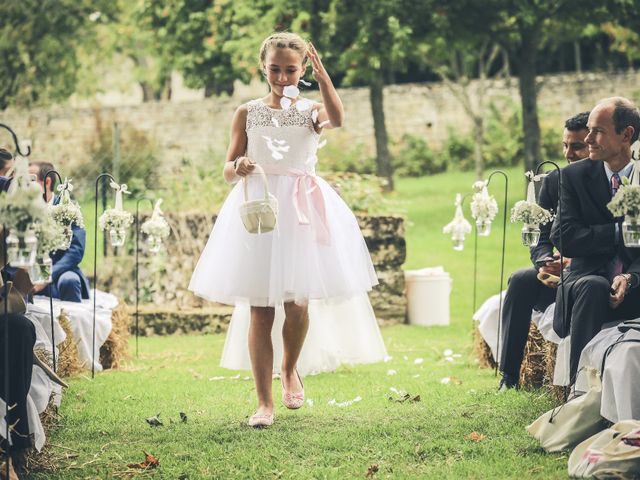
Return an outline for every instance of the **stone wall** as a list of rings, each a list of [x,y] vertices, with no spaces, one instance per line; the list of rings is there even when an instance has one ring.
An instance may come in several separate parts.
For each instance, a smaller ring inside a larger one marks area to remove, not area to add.
[[[141,238],[139,279],[141,303],[154,304],[164,309],[189,310],[196,308],[209,309],[212,304],[192,294],[187,288],[192,272],[205,244],[215,221],[215,216],[195,213],[167,213],[166,217],[172,228],[172,233],[160,254],[148,254]],[[406,307],[406,298],[404,294],[404,275],[401,268],[406,258],[404,219],[398,216],[358,216],[358,221],[371,255],[380,282],[369,295],[378,319],[385,323],[404,322]],[[108,290],[122,297],[131,305],[135,305],[135,296],[133,236],[130,234],[127,252],[122,252],[118,255],[109,255],[105,260],[101,260],[98,274],[99,288]]]
[[[199,158],[224,151],[227,143],[230,120],[236,107],[248,99],[236,97],[220,99],[213,98],[187,102],[154,102],[137,105],[117,107],[71,108],[57,107],[27,111],[5,110],[0,117],[1,121],[12,126],[22,139],[30,139],[34,148],[33,159],[50,159],[63,170],[88,159],[88,147],[94,139],[98,121],[105,127],[117,121],[122,127],[133,126],[155,139],[165,162],[178,161],[181,157]],[[391,138],[399,138],[403,133],[410,132],[424,137],[433,144],[439,144],[447,138],[450,129],[470,130],[471,126],[466,114],[448,89],[440,83],[392,85],[385,88],[385,111],[387,124]],[[638,100],[640,93],[640,73],[634,72],[617,73],[590,73],[579,75],[552,75],[539,78],[540,97],[539,102],[541,122],[550,127],[560,127],[565,119],[578,112],[590,109],[599,98],[614,95],[624,95]],[[368,89],[362,88],[340,90],[346,112],[345,127],[337,132],[328,132],[328,138],[339,134],[351,144],[363,143],[373,148],[373,122],[370,109]],[[489,82],[489,95],[492,101],[509,101],[519,105],[517,79]]]

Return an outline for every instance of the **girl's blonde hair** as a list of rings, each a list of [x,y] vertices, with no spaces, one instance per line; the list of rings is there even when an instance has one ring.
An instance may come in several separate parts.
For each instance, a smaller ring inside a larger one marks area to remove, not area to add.
[[[308,47],[307,43],[303,38],[296,34],[288,32],[277,32],[272,34],[263,41],[260,48],[259,59],[261,68],[264,69],[265,65],[267,52],[271,49],[280,48],[282,49],[289,48],[298,52],[302,58],[302,66],[305,67],[307,63],[308,59],[307,51]]]

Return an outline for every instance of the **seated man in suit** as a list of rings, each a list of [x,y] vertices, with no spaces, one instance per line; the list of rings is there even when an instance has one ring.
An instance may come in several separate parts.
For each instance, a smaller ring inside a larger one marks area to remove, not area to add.
[[[622,177],[632,178],[633,166],[631,159],[631,146],[638,138],[640,131],[640,111],[630,100],[620,97],[603,99],[591,112],[588,121],[589,132],[585,140],[589,148],[589,158],[571,164],[563,170],[562,198],[563,206],[563,218],[556,217],[551,230],[551,240],[557,248],[562,235],[563,254],[572,259],[570,271],[565,278],[565,308],[555,308],[554,329],[561,338],[571,334],[570,374],[571,383],[574,383],[581,352],[588,342],[600,331],[603,324],[612,321],[637,318],[640,314],[640,290],[636,289],[640,276],[640,250],[626,248],[621,237],[621,218],[614,218],[606,206],[620,186]],[[556,302],[561,302],[562,298],[558,289]]]
[[[543,284],[537,277],[540,272],[560,276],[560,259],[553,256],[553,245],[549,237],[551,224],[541,225],[541,234],[538,244],[530,249],[531,259],[534,266],[516,271],[510,278],[504,302],[502,326],[500,369],[503,375],[499,387],[501,391],[518,386],[520,370],[531,321],[532,310],[544,311],[556,299],[555,287]],[[587,124],[589,112],[584,112],[566,120],[563,135],[563,155],[569,163],[588,157],[588,149],[584,140],[588,133]],[[539,204],[545,209],[557,211],[558,195],[558,172],[554,170],[544,179],[539,198]]]
[[[36,286],[35,294],[47,295],[50,287],[54,297],[64,301],[79,302],[83,299],[88,299],[90,287],[88,280],[79,267],[85,252],[86,230],[73,224],[73,235],[71,245],[68,250],[54,252],[51,256],[53,264],[52,271],[52,284],[48,286]],[[46,177],[48,172],[54,169],[52,164],[45,162],[36,162],[29,165],[29,173],[36,175],[38,183],[45,189],[47,202],[51,200],[55,183],[53,176]],[[54,204],[59,200],[55,197]],[[46,179],[46,187],[44,184]]]

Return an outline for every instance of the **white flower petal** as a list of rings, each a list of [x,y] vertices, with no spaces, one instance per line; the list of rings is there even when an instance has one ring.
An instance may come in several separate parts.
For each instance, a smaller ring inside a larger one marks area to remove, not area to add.
[[[423,363],[424,361],[424,359],[422,358],[417,358],[414,360],[414,364],[417,365],[419,365]]]
[[[394,387],[390,387],[390,391],[392,391],[394,393],[399,394],[400,392]]]
[[[409,360],[408,356],[404,355],[403,358],[405,361]]]
[[[292,100],[286,97],[282,97],[280,101],[281,106],[283,110],[289,109],[288,108],[291,106]]]
[[[289,97],[290,99],[294,99],[298,97],[300,93],[300,90],[294,85],[286,85],[283,90],[283,94],[285,97]]]
[[[387,375],[390,376],[392,376],[397,374],[397,371],[392,369],[390,369],[387,371]]]
[[[420,376],[420,374],[416,374],[411,377],[413,378],[419,378]]]
[[[276,151],[272,151],[272,158],[276,160],[282,160],[284,158],[282,154]]]
[[[306,402],[308,406],[313,407],[314,405],[314,401],[311,399],[307,399]]]
[[[443,356],[452,356],[453,354],[453,350],[449,349],[447,349],[443,352]]]
[[[272,117],[272,121],[275,127],[279,128],[280,126],[280,125],[278,121],[275,117]]]
[[[301,78],[299,81],[299,83],[301,83],[306,86],[308,87],[312,85],[312,83],[304,80],[304,79]]]
[[[311,116],[313,123],[316,123],[318,118],[319,113],[317,109],[316,109],[312,111]]]
[[[215,377],[210,377],[209,380],[212,381],[222,380],[226,378],[223,376],[213,376]]]
[[[313,104],[310,100],[306,99],[301,99],[296,102],[295,106],[298,111],[301,112],[308,110],[313,106]]]
[[[441,385],[442,384],[449,384],[451,380],[451,378],[449,377],[445,377],[440,380]]]
[[[452,357],[445,357],[445,360],[450,362],[454,362],[454,358]]]
[[[387,356],[389,355],[385,356],[383,361],[386,363],[392,360],[394,358],[391,356]]]
[[[323,140],[318,144],[317,148],[318,150],[322,148],[327,144],[327,140],[325,139]]]

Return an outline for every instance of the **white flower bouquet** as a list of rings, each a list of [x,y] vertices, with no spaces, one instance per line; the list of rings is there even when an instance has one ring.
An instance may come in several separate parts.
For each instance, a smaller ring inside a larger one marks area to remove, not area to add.
[[[607,205],[607,207],[614,217],[620,217],[625,216],[637,220],[640,215],[640,185],[631,185],[627,177],[622,177],[622,184],[611,201]]]
[[[4,192],[0,193],[0,217],[2,224],[6,225],[8,229],[12,230],[25,231],[29,225],[41,220],[46,216],[47,210],[47,206],[42,197],[42,193],[37,183],[32,183],[25,186],[9,192]]]
[[[522,222],[528,225],[543,225],[553,220],[553,214],[536,203],[525,200],[521,200],[515,204],[511,212],[511,222]]]
[[[451,235],[454,250],[463,250],[465,236],[471,232],[472,230],[471,224],[466,220],[462,211],[462,199],[459,193],[456,195],[455,206],[456,208],[453,220],[448,224],[443,227],[443,233]]]
[[[38,241],[38,257],[47,257],[54,251],[68,248],[67,239],[65,232],[66,228],[55,221],[51,215],[46,215],[42,221],[39,221],[34,224],[34,231]]]
[[[133,215],[129,212],[114,208],[109,208],[103,212],[98,221],[99,228],[102,230],[117,230],[124,229],[133,223]]]
[[[487,181],[478,181],[474,183],[473,187],[476,191],[473,196],[470,204],[472,217],[479,223],[491,223],[497,214],[498,210],[498,205],[494,196],[490,195],[487,189]]]
[[[149,236],[156,237],[163,240],[169,236],[170,232],[170,227],[160,209],[161,199],[156,202],[151,217],[142,224],[140,228],[143,233]]]
[[[81,228],[84,228],[84,223],[82,211],[77,203],[71,200],[70,193],[73,189],[71,179],[65,179],[62,185],[58,186],[58,190],[61,191],[60,198],[60,202],[56,205],[49,206],[51,215],[55,221],[65,227],[70,227],[74,224]]]

